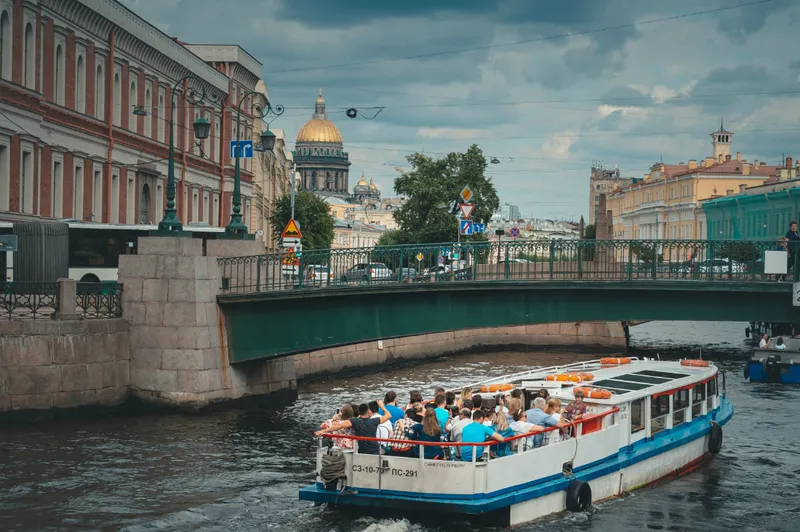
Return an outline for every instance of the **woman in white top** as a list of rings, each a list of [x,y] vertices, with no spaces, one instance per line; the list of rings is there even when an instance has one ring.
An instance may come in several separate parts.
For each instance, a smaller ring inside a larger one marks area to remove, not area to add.
[[[763,334],[761,339],[759,343],[759,348],[766,348],[769,342],[769,338],[767,334]]]
[[[526,412],[524,409],[521,408],[513,412],[513,417],[514,421],[508,426],[514,431],[515,436],[526,434],[536,430],[541,430],[543,427],[528,422]],[[529,449],[533,449],[533,436],[511,442],[511,449],[515,451],[518,444],[523,444],[524,446],[523,451]]]
[[[560,399],[553,397],[548,400],[546,411],[547,415],[548,414],[560,422],[561,418],[561,404]],[[559,443],[561,440],[560,430],[556,430],[550,432],[548,437],[550,438],[552,443]]]
[[[782,337],[779,337],[776,342],[776,344],[775,348],[780,350],[784,350],[787,348]]]

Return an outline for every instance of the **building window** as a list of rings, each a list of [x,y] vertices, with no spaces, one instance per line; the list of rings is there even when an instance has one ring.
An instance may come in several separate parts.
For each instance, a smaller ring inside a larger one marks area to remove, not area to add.
[[[111,196],[110,217],[111,215],[110,223],[119,223],[119,203],[120,199],[119,194],[120,194],[119,187],[119,176],[115,174],[112,174],[111,181]]]
[[[214,117],[214,129],[215,133],[214,137],[214,141],[212,145],[212,160],[217,162],[217,153],[218,147],[220,140],[220,120],[218,117]]]
[[[213,200],[213,212],[211,213],[210,226],[217,226],[217,222],[218,222],[217,218],[219,211],[219,196],[215,194]]]
[[[95,117],[103,121],[105,116],[104,111],[105,106],[104,97],[104,75],[102,66],[98,65],[96,70],[95,87]]]
[[[203,206],[202,213],[203,211],[203,216],[206,220],[210,220],[214,217],[209,213],[209,194],[208,192],[204,192],[203,202]]]
[[[63,106],[65,99],[65,82],[64,53],[61,45],[57,45],[55,52],[55,66],[54,64],[55,73],[54,77],[55,81],[55,96],[54,100],[56,104]]]
[[[151,197],[150,192],[150,188],[148,184],[144,184],[141,191],[140,198],[140,211],[139,224],[148,224],[150,221]]]
[[[192,213],[191,222],[195,222],[199,220],[199,194],[197,190],[193,191],[192,206]]]
[[[84,188],[83,186],[84,182],[83,167],[76,164],[74,172],[73,203],[73,210],[72,217],[79,220],[83,220],[83,192]]]
[[[165,102],[164,95],[159,95],[159,105],[158,103],[159,116],[166,125],[166,121],[165,112],[166,110],[164,102]],[[164,141],[164,130],[156,125],[156,132],[157,138],[156,140],[160,141]]]
[[[63,191],[63,165],[61,161],[54,161],[52,171],[51,196],[51,215],[56,218],[62,218]]]
[[[78,56],[76,63],[76,75],[75,84],[76,82],[75,91],[76,91],[75,98],[75,110],[81,113],[85,113],[85,86],[86,80],[85,69],[85,65],[83,56]]]
[[[163,189],[159,183],[156,188],[156,206],[155,210],[159,221],[162,217],[163,206],[164,204]]]
[[[121,82],[119,73],[114,73],[113,100],[114,104],[113,117],[113,122],[115,126],[121,126],[122,103],[121,96]]]
[[[6,144],[0,144],[0,210],[10,211],[10,175],[9,146]]]
[[[21,163],[21,189],[20,202],[21,212],[29,213],[33,214],[33,198],[34,194],[33,185],[33,154],[29,151],[23,151]]]
[[[128,178],[127,187],[126,203],[127,205],[126,214],[126,218],[125,222],[129,224],[135,223],[135,178]]]
[[[137,117],[134,113],[135,106],[138,105],[138,96],[136,84],[135,82],[131,82],[129,94],[129,129],[132,131],[137,131]]]
[[[12,34],[10,20],[10,16],[8,11],[2,11],[0,14],[0,76],[4,79],[11,79],[12,55]]]
[[[92,221],[102,222],[102,195],[103,191],[102,174],[100,170],[95,170],[94,173],[93,186]]]
[[[147,112],[146,116],[144,118],[144,135],[148,137],[148,138],[152,137],[152,127],[151,112]],[[148,87],[145,92],[145,99],[144,104],[145,108],[150,107],[149,103],[151,102],[151,92]]]
[[[29,22],[25,27],[24,38],[23,61],[23,77],[24,85],[30,89],[35,89],[35,51],[35,38],[33,25]]]

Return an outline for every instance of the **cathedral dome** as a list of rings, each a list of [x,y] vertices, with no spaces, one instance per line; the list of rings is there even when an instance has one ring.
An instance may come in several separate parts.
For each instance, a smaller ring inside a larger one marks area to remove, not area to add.
[[[312,119],[305,123],[300,130],[296,138],[296,142],[301,143],[335,143],[342,144],[342,137],[340,132],[336,126],[327,118],[325,110],[325,102],[320,88],[315,104],[315,112]]]

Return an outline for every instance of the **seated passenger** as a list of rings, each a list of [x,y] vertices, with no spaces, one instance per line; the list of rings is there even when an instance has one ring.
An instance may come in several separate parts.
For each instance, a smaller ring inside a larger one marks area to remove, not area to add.
[[[416,411],[412,408],[405,411],[405,417],[394,424],[392,436],[392,440],[410,440],[409,433],[411,428],[418,423],[421,422],[421,418],[417,415]],[[415,454],[413,446],[409,444],[397,443],[392,443],[390,446],[391,454],[397,456],[413,457]]]
[[[385,394],[384,402],[385,406],[385,411],[388,411],[391,415],[391,422],[393,426],[398,421],[403,419],[404,415],[404,411],[396,405],[397,395],[395,391],[390,391]]]
[[[547,389],[543,388],[542,389],[541,388],[537,394],[537,397],[541,397],[541,398],[545,399],[545,402],[549,397],[549,393]]]
[[[442,443],[442,434],[435,410],[430,408],[426,410],[422,423],[416,423],[411,429],[409,436],[415,441],[432,442]],[[444,458],[444,452],[441,446],[424,446],[424,458],[429,459]],[[415,456],[419,457],[419,446],[414,446],[413,452]]]
[[[782,350],[788,349],[787,348],[787,346],[786,346],[782,337],[779,337],[776,342],[775,349]]]
[[[349,420],[353,417],[354,413],[352,406],[346,404],[330,419],[322,423],[320,427],[322,429],[328,428],[335,424]],[[333,445],[341,449],[352,449],[354,445],[354,440],[347,438],[332,438]],[[354,431],[352,427],[333,432],[336,434],[350,436],[355,435]]]
[[[379,425],[391,419],[391,415],[387,412],[382,416],[373,418],[368,404],[360,404],[358,408],[359,416],[348,420],[344,420],[314,433],[315,436],[320,436],[327,433],[353,427],[356,436],[374,438],[376,437],[377,430]],[[380,448],[377,442],[373,441],[358,441],[358,454],[371,454],[376,455],[380,454]],[[377,407],[383,407],[382,401],[377,401]]]
[[[500,434],[505,439],[509,438],[514,436],[514,431],[509,426],[506,414],[503,412],[496,412],[493,417],[492,422],[495,433]],[[490,449],[492,456],[501,457],[511,454],[510,446],[512,442],[505,442],[491,446]]]
[[[510,394],[511,398],[511,401],[515,399],[520,401],[521,402],[523,397],[523,393],[522,389],[518,388],[513,388],[515,389],[512,389]]]
[[[450,418],[450,411],[445,408],[446,402],[446,395],[441,393],[436,395],[434,400],[435,406],[435,414],[438,420],[440,427],[440,433],[444,435],[446,432],[446,425]]]
[[[583,402],[584,394],[579,391],[574,394],[574,401],[569,404],[564,410],[562,415],[562,419],[569,422],[579,419],[586,413],[587,405]]]
[[[474,412],[481,409],[482,405],[482,398],[480,394],[474,394],[471,399],[473,404],[472,408],[473,412]]]
[[[464,401],[471,400],[472,396],[472,387],[464,387],[461,391],[459,398],[458,403],[457,403],[460,408],[464,408]]]
[[[514,422],[510,423],[510,427],[513,431],[515,436],[532,433],[534,431],[544,429],[541,426],[528,422],[526,411],[520,408],[514,411]],[[523,444],[523,451],[534,448],[534,437],[533,435],[523,440],[516,440],[516,442]],[[512,442],[512,447],[514,447],[515,442]]]
[[[421,392],[417,390],[414,390],[410,392],[410,401],[406,409],[413,407],[414,404],[418,403],[422,403],[422,396]]]
[[[449,391],[445,393],[446,402],[446,406],[449,408],[455,406],[455,393],[451,391]]]
[[[546,428],[559,426],[560,422],[556,419],[544,412],[547,404],[544,398],[540,397],[535,397],[533,404],[533,408],[529,409],[526,413],[529,422],[539,425]],[[536,448],[542,445],[544,434],[540,433],[534,437],[534,447]]]
[[[505,438],[489,427],[483,425],[484,418],[484,414],[482,410],[477,410],[472,413],[473,422],[466,425],[462,431],[462,442],[467,443],[484,443],[489,438],[493,439],[499,442],[503,442]],[[477,461],[483,454],[483,446],[461,446],[461,461],[472,462],[474,452]]]
[[[376,431],[375,437],[382,440],[390,440],[393,429],[390,417],[389,421],[381,422]],[[381,412],[392,414],[383,405],[379,406],[377,402],[373,401],[368,404],[373,418],[381,418]],[[387,451],[389,447],[389,444],[385,442],[380,442],[380,445]]]
[[[561,424],[562,411],[560,399],[552,397],[548,400],[545,412],[546,413],[555,419]],[[561,431],[553,431],[548,434],[547,438],[550,443],[559,443],[561,440]]]

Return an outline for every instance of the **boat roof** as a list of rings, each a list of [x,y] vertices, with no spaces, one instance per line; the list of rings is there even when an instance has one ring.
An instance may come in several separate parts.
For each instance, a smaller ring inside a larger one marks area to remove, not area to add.
[[[602,388],[613,393],[610,399],[585,398],[586,402],[614,405],[704,382],[717,374],[718,368],[712,363],[704,367],[682,365],[680,361],[670,361],[630,358],[630,363],[615,365],[604,365],[598,360],[577,363],[561,366],[537,368],[476,383],[475,388],[497,384],[511,384],[515,387],[531,390],[547,388],[550,396],[569,401],[574,399],[574,388],[579,387],[587,387]],[[591,373],[593,378],[580,383],[546,381],[545,376],[560,373]]]

